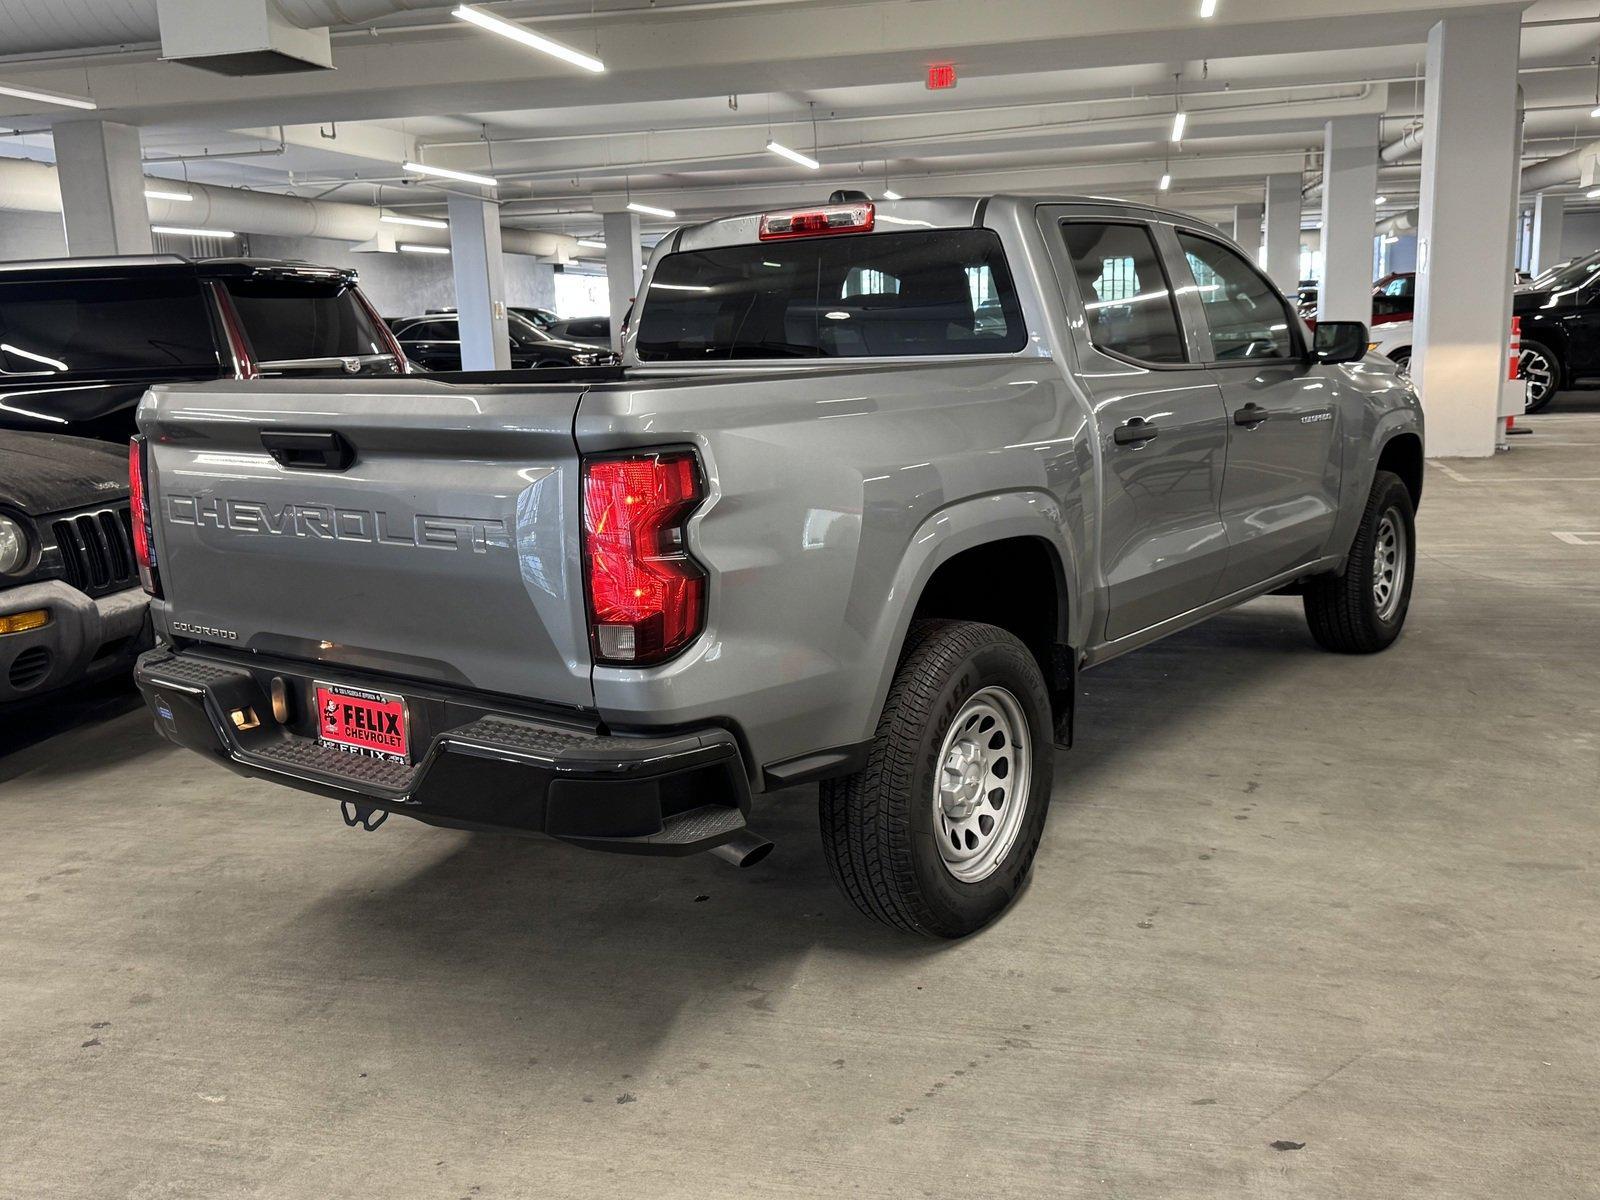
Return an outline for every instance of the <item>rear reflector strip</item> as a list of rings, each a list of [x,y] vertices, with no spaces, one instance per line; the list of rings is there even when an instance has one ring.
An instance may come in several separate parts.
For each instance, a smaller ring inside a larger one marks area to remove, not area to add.
[[[871,202],[815,209],[797,210],[764,214],[760,219],[759,236],[761,240],[772,240],[871,231],[875,222],[875,207]]]

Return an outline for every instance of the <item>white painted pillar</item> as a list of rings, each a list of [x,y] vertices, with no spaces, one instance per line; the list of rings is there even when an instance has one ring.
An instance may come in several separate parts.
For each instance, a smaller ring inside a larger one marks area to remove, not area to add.
[[[145,198],[139,129],[133,126],[97,120],[64,122],[54,126],[53,135],[68,251],[72,256],[92,256],[153,253],[153,243]]]
[[[638,215],[625,211],[603,213],[603,229],[606,248],[605,255],[610,311],[612,348],[620,352],[621,348],[623,320],[633,299],[642,276],[643,266]]]
[[[1516,105],[1520,20],[1518,11],[1493,11],[1445,18],[1430,31],[1426,63],[1424,118],[1425,130],[1418,250],[1419,285],[1416,312],[1416,340],[1411,371],[1424,401],[1429,456],[1489,456],[1495,448],[1501,387],[1505,372],[1517,206],[1519,132]]]
[[[1265,246],[1262,264],[1268,275],[1284,292],[1293,292],[1299,281],[1300,237],[1302,202],[1300,175],[1283,173],[1269,176],[1266,181],[1265,226]]]
[[[1318,317],[1322,319],[1371,322],[1375,226],[1375,210],[1380,132],[1379,118],[1374,115],[1334,118],[1325,127],[1322,225],[1323,245],[1323,276],[1319,290]]]
[[[1261,253],[1264,206],[1259,204],[1236,205],[1234,212],[1234,239],[1253,261],[1259,261]]]
[[[1535,202],[1532,229],[1532,251],[1530,271],[1536,275],[1563,259],[1561,252],[1566,201],[1565,195],[1545,191],[1537,196]]]
[[[448,197],[448,217],[462,365],[467,371],[503,371],[511,368],[507,314],[505,302],[504,266],[498,203],[453,194]]]

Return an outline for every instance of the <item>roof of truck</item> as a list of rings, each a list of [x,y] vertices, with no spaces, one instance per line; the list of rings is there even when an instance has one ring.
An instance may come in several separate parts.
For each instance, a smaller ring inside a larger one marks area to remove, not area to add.
[[[1022,194],[1003,193],[987,196],[902,197],[892,200],[872,199],[864,193],[850,192],[847,200],[822,199],[811,205],[787,205],[771,209],[731,215],[680,227],[663,240],[666,251],[710,245],[757,241],[761,217],[776,212],[786,213],[833,207],[870,200],[875,208],[875,233],[922,228],[963,228],[982,225],[987,208],[997,202],[1028,208],[1046,205],[1089,205],[1099,208],[1114,208],[1181,221],[1206,223],[1190,214],[1145,203],[1118,198],[1090,195]]]

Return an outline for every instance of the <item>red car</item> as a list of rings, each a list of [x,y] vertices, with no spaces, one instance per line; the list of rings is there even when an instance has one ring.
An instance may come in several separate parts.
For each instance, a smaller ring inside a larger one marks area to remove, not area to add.
[[[1387,274],[1374,284],[1372,326],[1412,319],[1414,315],[1416,276],[1414,272]]]

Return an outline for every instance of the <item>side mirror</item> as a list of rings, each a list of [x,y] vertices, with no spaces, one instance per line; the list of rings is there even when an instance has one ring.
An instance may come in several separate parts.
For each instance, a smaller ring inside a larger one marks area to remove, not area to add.
[[[1312,349],[1315,360],[1322,363],[1334,364],[1360,361],[1368,353],[1369,331],[1365,323],[1350,321],[1319,321],[1315,329]]]

